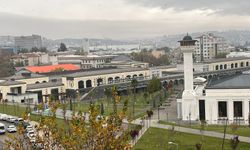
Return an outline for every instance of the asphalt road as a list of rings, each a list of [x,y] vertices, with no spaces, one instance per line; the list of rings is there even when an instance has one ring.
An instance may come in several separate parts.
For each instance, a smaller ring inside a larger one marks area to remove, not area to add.
[[[8,139],[7,134],[8,134],[6,130],[6,133],[2,135],[0,135],[0,150],[3,150],[5,140],[7,140]],[[5,125],[6,129],[7,127],[8,126],[12,124],[5,121],[0,121],[0,123],[6,124]],[[16,134],[14,133],[8,133],[11,134]]]

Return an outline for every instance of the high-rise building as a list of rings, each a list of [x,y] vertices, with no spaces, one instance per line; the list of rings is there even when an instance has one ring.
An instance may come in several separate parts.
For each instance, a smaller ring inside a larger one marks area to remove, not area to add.
[[[198,61],[202,61],[212,59],[216,57],[219,53],[227,53],[229,52],[228,45],[223,37],[216,36],[210,33],[206,33],[194,39],[197,40],[195,47],[195,51],[194,54],[197,62]]]
[[[42,47],[42,40],[40,35],[33,35],[29,36],[21,36],[15,37],[14,42],[15,40],[15,45],[17,48],[18,49],[27,49],[29,50],[33,48],[33,47],[40,48]]]

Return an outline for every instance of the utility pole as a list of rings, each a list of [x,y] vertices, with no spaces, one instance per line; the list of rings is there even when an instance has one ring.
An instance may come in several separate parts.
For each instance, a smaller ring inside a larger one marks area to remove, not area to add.
[[[222,146],[222,150],[224,150],[224,146],[225,140],[226,130],[228,121],[227,117],[225,121],[226,121],[226,123],[224,127],[224,133]]]

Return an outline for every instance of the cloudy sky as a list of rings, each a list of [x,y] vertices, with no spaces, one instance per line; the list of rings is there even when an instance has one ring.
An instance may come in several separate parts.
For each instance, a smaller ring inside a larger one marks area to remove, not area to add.
[[[79,38],[86,37],[123,39],[130,38],[144,38],[165,35],[176,34],[190,32],[216,30],[227,30],[231,29],[250,30],[250,0],[0,0],[0,35],[17,35],[40,34],[46,37],[55,39],[56,38],[72,37]]]

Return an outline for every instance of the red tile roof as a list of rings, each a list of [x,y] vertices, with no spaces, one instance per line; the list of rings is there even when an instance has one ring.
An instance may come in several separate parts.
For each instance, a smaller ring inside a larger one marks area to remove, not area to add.
[[[72,70],[78,70],[81,68],[77,66],[72,64],[61,64],[57,65],[43,66],[29,66],[24,68],[34,73],[46,73],[56,71],[58,68],[59,72],[60,70],[62,71],[67,70],[65,71]]]

